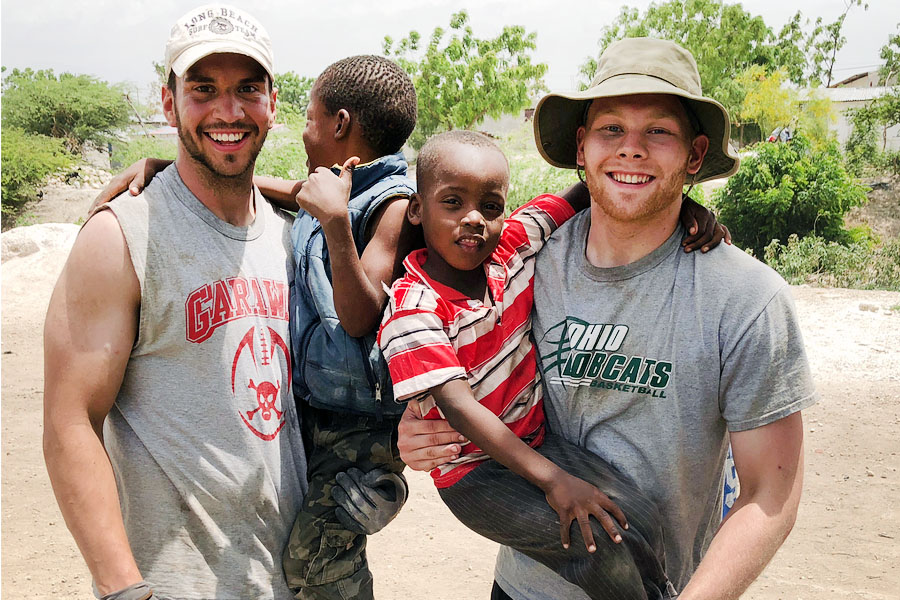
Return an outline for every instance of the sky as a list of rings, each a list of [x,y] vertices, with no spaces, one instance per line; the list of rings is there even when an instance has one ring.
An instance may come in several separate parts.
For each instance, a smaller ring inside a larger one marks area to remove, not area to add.
[[[290,70],[312,78],[337,59],[356,54],[378,54],[385,34],[399,40],[414,29],[427,38],[436,26],[448,27],[450,15],[463,8],[469,12],[471,26],[477,37],[496,36],[504,25],[523,25],[528,32],[537,32],[536,61],[549,64],[545,81],[552,91],[576,88],[578,68],[588,56],[596,55],[600,30],[614,19],[623,3],[643,10],[651,1],[569,0],[346,0],[330,3],[292,0],[233,0],[229,3],[249,11],[267,28],[273,43],[276,73]],[[169,29],[181,15],[200,5],[202,0],[3,0],[0,10],[0,61],[5,68],[51,68],[58,72],[87,73],[109,82],[130,82],[149,93],[157,94],[152,61],[161,61]],[[835,72],[836,80],[880,66],[879,50],[900,21],[900,3],[895,0],[870,0],[867,12],[854,6],[844,24],[847,45],[838,53]],[[762,17],[775,32],[798,10],[811,19],[820,16],[831,23],[844,9],[844,0],[745,0],[744,10]]]

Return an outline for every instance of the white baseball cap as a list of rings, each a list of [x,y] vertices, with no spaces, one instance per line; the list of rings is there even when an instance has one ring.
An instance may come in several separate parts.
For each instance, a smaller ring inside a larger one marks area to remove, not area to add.
[[[259,63],[274,81],[274,74],[272,50],[268,33],[257,20],[242,10],[226,4],[209,4],[191,10],[179,19],[171,31],[166,47],[165,61],[167,78],[173,71],[177,77],[182,77],[187,69],[203,58],[215,53],[233,53],[247,56]]]

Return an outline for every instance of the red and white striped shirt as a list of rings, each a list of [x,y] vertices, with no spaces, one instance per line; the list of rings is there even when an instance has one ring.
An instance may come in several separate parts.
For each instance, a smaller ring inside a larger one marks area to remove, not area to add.
[[[492,411],[519,437],[533,447],[540,446],[544,434],[541,380],[530,335],[535,256],[552,232],[575,213],[567,201],[555,196],[543,195],[520,207],[505,222],[498,246],[484,264],[493,307],[467,297],[455,290],[429,278],[422,268],[428,249],[414,251],[403,261],[407,273],[393,285],[378,340],[388,364],[397,401],[419,400],[424,418],[443,419],[429,391],[451,380],[465,377],[478,401]],[[451,486],[488,456],[470,442],[462,448],[459,458],[434,469],[431,474],[438,488]]]

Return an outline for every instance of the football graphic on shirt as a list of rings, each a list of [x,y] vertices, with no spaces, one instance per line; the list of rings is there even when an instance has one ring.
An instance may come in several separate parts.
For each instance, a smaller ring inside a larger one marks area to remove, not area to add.
[[[288,398],[291,391],[291,376],[290,355],[287,345],[280,335],[270,327],[254,326],[248,330],[239,343],[233,359],[231,379],[232,389],[240,418],[253,434],[265,441],[275,440],[285,423],[283,396]]]

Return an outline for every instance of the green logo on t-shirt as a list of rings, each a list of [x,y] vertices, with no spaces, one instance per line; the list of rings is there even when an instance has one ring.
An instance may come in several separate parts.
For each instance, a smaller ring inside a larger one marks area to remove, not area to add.
[[[629,330],[627,325],[617,324],[592,324],[573,317],[567,319],[550,328],[539,343],[543,373],[551,384],[560,384],[568,387],[581,386],[601,387],[622,392],[646,394],[664,398],[672,369],[672,363],[640,356],[633,356],[620,352]]]

